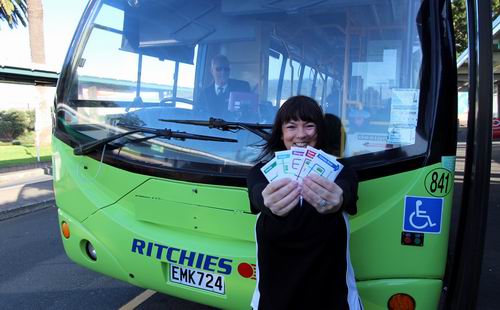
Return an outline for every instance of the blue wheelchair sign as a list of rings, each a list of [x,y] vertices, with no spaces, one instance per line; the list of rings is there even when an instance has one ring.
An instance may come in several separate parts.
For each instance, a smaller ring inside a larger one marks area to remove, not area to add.
[[[443,198],[417,197],[412,196],[405,196],[403,231],[411,232],[441,234],[441,229],[442,215],[444,200]]]

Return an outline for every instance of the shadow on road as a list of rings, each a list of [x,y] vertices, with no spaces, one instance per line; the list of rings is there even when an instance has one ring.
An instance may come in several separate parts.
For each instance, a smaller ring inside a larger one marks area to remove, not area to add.
[[[500,298],[498,289],[500,286],[500,243],[497,239],[500,234],[500,226],[498,222],[500,218],[500,143],[495,141],[492,145],[492,152],[490,182],[489,196],[487,225],[480,282],[477,303],[477,309],[486,310],[490,310],[498,309],[498,305]],[[461,199],[463,184],[465,157],[465,144],[461,143],[457,146],[456,166],[453,203],[454,207],[452,213],[452,229],[450,232],[450,240],[454,240],[456,233],[456,224],[458,220],[459,207],[461,203]],[[450,242],[450,252],[452,256],[454,252],[454,243]],[[466,135],[462,132],[462,138]]]
[[[26,206],[33,205],[44,202],[49,201],[54,199],[52,180],[47,181],[15,186],[6,188],[2,188],[0,193],[2,197],[0,201],[0,213]]]

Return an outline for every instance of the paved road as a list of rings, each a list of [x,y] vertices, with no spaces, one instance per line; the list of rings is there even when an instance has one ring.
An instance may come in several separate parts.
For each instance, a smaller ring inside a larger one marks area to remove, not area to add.
[[[477,310],[496,310],[500,301],[499,286],[500,288],[500,242],[498,242],[498,236],[500,236],[500,225],[497,224],[500,217],[500,142],[493,142],[492,147],[491,175],[490,180],[490,196],[488,210],[488,217],[482,268],[477,303]],[[463,184],[463,175],[465,160],[465,149],[466,145],[463,143],[458,143],[457,147],[456,168],[454,202],[455,207],[452,216],[452,223],[457,223],[457,208],[460,204]],[[449,240],[453,240],[455,233],[452,229]],[[450,244],[450,250],[453,251],[453,244]]]
[[[11,181],[7,180],[0,183],[0,214],[12,210],[34,205],[35,204],[42,204],[53,200],[54,198],[52,182],[52,176],[48,175],[39,175],[37,176],[33,176],[26,180],[15,179]]]
[[[134,308],[128,303],[145,290],[94,272],[79,266],[69,260],[64,252],[58,229],[57,212],[54,206],[31,213],[0,221],[0,309],[86,309],[118,309],[122,306],[126,310]],[[138,309],[169,309],[206,310],[211,308],[161,294],[154,294],[147,302],[142,304]]]
[[[51,207],[43,210],[1,221],[0,230],[0,309],[116,309],[123,305],[143,290],[96,273],[78,266],[69,260],[64,253],[58,229],[57,213],[55,208]]]
[[[490,189],[489,204],[486,236],[483,260],[480,284],[479,288],[478,305],[477,309],[482,310],[494,310],[499,309],[500,299],[500,224],[499,226],[500,218],[500,141],[495,141],[492,146],[492,159],[491,166]],[[456,150],[460,153],[460,147]]]

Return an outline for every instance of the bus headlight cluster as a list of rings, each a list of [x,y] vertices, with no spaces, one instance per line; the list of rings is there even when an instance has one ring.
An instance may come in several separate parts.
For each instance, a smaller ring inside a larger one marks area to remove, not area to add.
[[[88,241],[86,241],[85,247],[86,253],[91,260],[95,261],[97,260],[97,256],[96,251],[92,244]]]

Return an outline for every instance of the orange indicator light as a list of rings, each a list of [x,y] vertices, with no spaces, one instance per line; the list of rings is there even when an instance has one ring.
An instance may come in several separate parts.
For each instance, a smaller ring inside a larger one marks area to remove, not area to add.
[[[388,301],[388,309],[391,310],[414,310],[415,308],[415,300],[410,295],[402,293],[399,293],[392,295]]]
[[[61,227],[62,232],[63,236],[67,239],[69,239],[70,235],[70,231],[69,226],[66,222],[62,222]]]

